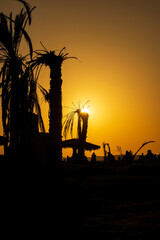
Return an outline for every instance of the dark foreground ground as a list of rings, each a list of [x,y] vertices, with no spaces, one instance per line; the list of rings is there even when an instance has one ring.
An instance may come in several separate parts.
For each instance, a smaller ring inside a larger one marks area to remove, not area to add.
[[[8,164],[2,162],[0,172],[0,179],[1,205],[0,204],[1,231],[5,232],[6,239],[8,235],[22,238],[26,237],[34,239],[42,238],[40,239],[62,239],[66,238],[79,239],[90,239],[94,237],[100,239],[114,239],[118,240],[123,239],[159,239],[160,235],[160,164],[144,164],[138,163],[105,165],[104,163],[98,163],[95,166],[90,163],[82,165],[62,163],[54,167],[54,169],[44,170],[36,166]]]

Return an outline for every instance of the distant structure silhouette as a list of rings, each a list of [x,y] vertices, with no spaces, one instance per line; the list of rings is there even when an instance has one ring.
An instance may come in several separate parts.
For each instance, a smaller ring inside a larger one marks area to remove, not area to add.
[[[115,159],[114,155],[112,155],[110,147],[110,144],[108,143],[103,143],[104,155],[104,161],[107,162],[112,163],[116,160]],[[108,148],[108,152],[107,152],[105,147],[107,146]]]
[[[147,141],[149,142],[144,142],[136,152],[134,155],[134,159],[135,157],[142,148],[146,145],[151,143],[155,143],[155,141]]]
[[[148,150],[146,155],[145,158],[147,160],[151,161],[156,160],[156,155],[151,152],[153,151],[149,150]]]
[[[122,160],[126,160],[125,161],[130,163],[131,162],[135,159],[134,158],[132,151],[130,150],[131,151],[126,151],[125,155],[122,157]]]

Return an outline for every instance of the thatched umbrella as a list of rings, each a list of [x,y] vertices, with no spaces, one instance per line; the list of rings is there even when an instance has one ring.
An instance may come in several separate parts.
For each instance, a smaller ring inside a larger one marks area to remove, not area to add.
[[[70,139],[62,141],[62,147],[65,148],[72,148],[73,150],[73,155],[76,154],[76,150],[79,149],[79,145],[80,143],[79,139],[73,138],[74,139]],[[100,146],[87,142],[85,142],[84,149],[88,151],[97,150],[101,147]]]

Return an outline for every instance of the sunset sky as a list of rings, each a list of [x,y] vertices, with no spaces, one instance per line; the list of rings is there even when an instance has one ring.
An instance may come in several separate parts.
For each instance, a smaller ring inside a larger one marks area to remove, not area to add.
[[[32,25],[27,30],[32,40],[34,50],[42,49],[40,40],[48,50],[60,50],[65,46],[70,56],[75,56],[79,60],[71,59],[63,63],[63,106],[68,106],[73,107],[72,101],[76,104],[80,100],[82,104],[89,100],[89,107],[90,113],[88,135],[87,141],[100,145],[101,149],[96,151],[96,155],[103,155],[102,143],[106,142],[110,143],[112,154],[118,154],[116,146],[121,146],[124,154],[126,150],[132,150],[134,154],[140,146],[145,141],[153,140],[157,142],[144,147],[140,153],[146,153],[149,148],[156,154],[160,154],[160,46],[160,0],[49,0],[28,0],[31,6],[37,6],[33,12]],[[8,14],[13,10],[13,14],[18,13],[23,5],[13,0],[0,0],[0,12]],[[43,68],[38,82],[47,89],[49,88],[49,69]],[[48,104],[43,101],[41,94],[39,96],[46,128],[48,132]],[[63,110],[64,115],[70,111],[69,109],[64,107]],[[25,44],[21,52],[28,51]],[[71,153],[65,150],[64,155]],[[92,155],[88,151],[87,156]]]

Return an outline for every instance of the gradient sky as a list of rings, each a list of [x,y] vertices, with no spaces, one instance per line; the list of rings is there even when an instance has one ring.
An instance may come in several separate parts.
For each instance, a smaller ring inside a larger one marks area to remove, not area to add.
[[[142,149],[145,155],[149,147],[156,154],[160,154],[160,69],[159,65],[160,61],[160,0],[84,0],[27,0],[33,6],[37,6],[33,13],[33,19],[31,27],[27,29],[32,39],[34,49],[41,49],[40,40],[48,50],[59,50],[65,46],[70,55],[78,57],[79,61],[71,59],[63,63],[63,106],[73,106],[72,101],[75,103],[81,100],[82,104],[90,99],[90,113],[88,135],[87,140],[91,142],[102,146],[102,142],[109,142],[113,154],[118,154],[117,149],[117,145],[122,147],[123,154],[127,150],[136,151],[144,141],[154,140],[156,143],[151,144]],[[0,0],[0,11],[9,14],[12,10],[15,14],[21,9],[22,5],[14,0]],[[48,89],[49,85],[49,70],[44,68],[40,76],[39,83]],[[48,106],[39,95],[46,127],[48,131]],[[95,153],[98,155],[103,155],[103,147]],[[63,111],[64,115],[70,110],[64,107]],[[25,47],[22,51],[28,51]],[[65,155],[69,153],[65,151]],[[90,152],[86,154],[90,156]]]

